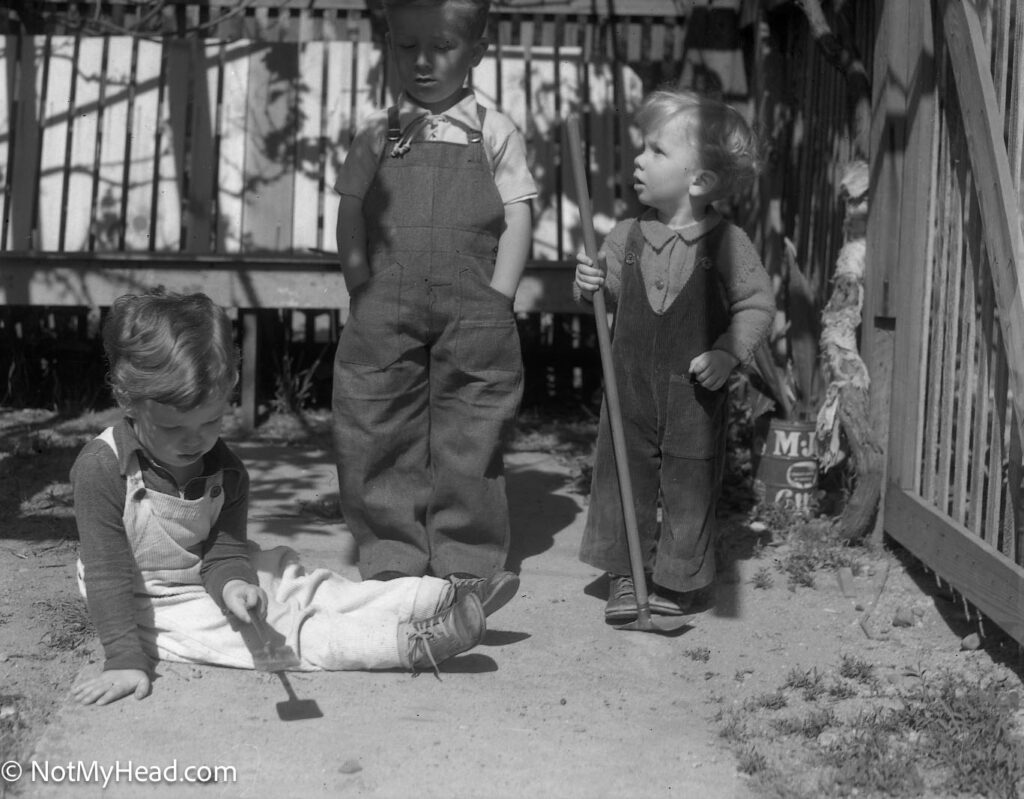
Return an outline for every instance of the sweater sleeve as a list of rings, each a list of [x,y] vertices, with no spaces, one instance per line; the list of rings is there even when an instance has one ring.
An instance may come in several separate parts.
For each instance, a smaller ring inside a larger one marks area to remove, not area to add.
[[[247,473],[239,461],[237,468],[225,469],[225,503],[203,547],[200,575],[205,589],[222,610],[226,610],[223,599],[223,589],[228,582],[236,579],[253,584],[258,584],[258,579],[249,557],[247,534],[247,523],[249,480]]]
[[[775,301],[770,278],[749,238],[739,227],[729,224],[720,243],[716,261],[729,308],[730,322],[727,330],[713,343],[713,348],[730,352],[743,364],[749,363],[756,349],[769,330],[775,313]]]
[[[93,440],[83,448],[71,470],[71,480],[73,485],[75,518],[80,540],[80,551],[89,611],[103,647],[105,659],[104,670],[135,669],[151,672],[153,663],[145,653],[137,630],[134,611],[133,588],[135,565],[123,523],[123,513],[126,487],[124,478],[120,475],[115,454],[105,442]]]

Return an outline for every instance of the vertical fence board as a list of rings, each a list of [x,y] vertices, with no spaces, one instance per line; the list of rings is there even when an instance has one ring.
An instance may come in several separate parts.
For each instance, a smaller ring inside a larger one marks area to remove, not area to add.
[[[325,190],[324,205],[324,236],[320,246],[330,252],[337,252],[336,226],[338,209],[338,196],[334,189],[354,134],[354,121],[352,113],[354,93],[353,76],[349,67],[353,58],[353,45],[348,41],[327,42],[325,56],[325,107],[323,125],[324,142],[326,149],[324,175]]]
[[[978,208],[969,184],[967,195],[965,227],[967,232],[964,243],[965,267],[963,283],[964,291],[961,313],[963,330],[957,360],[961,365],[960,386],[975,386],[977,345],[976,276],[980,269],[980,227],[981,221],[978,217]],[[971,435],[975,393],[971,391],[957,391],[957,403],[955,451],[958,455],[952,494],[952,516],[968,527],[968,483],[971,472],[978,468]]]
[[[102,114],[98,200],[92,224],[93,246],[98,252],[122,249],[125,235],[125,209],[127,201],[126,190],[128,185],[129,167],[126,155],[128,145],[129,103],[133,46],[130,37],[111,37],[107,42],[106,67],[103,77],[104,100]]]
[[[103,73],[103,59],[104,41],[99,38],[82,38],[79,43],[78,59],[75,65],[75,106],[72,112],[74,123],[68,173],[67,213],[64,234],[64,249],[74,251],[88,250],[94,210],[93,205],[94,190],[99,166],[96,162],[97,150],[98,121],[100,114],[100,90]]]
[[[45,86],[40,82],[40,99],[43,104],[40,111],[41,143],[37,204],[36,243],[39,248],[49,251],[61,251],[61,235],[65,204],[66,152],[69,140],[69,101],[72,89],[75,42],[74,37],[54,36],[49,39],[45,63],[40,63],[39,74],[47,76]]]
[[[14,134],[14,100],[17,90],[17,56],[18,38],[13,36],[2,36],[0,40],[0,250],[6,249],[12,188],[10,159],[14,151],[11,140]]]
[[[988,259],[983,257],[977,281],[980,287],[979,329],[982,335],[979,341],[977,383],[972,455],[974,463],[971,483],[969,527],[978,534],[982,530],[984,521],[984,491],[986,475],[986,460],[990,397],[989,390],[993,344],[991,338],[994,325],[993,316],[993,286],[988,270]]]
[[[156,245],[151,238],[151,225],[154,220],[153,208],[154,180],[158,157],[156,143],[159,120],[159,87],[162,49],[161,45],[145,40],[138,40],[133,84],[135,93],[130,109],[132,125],[128,151],[128,187],[125,238],[125,248],[129,250],[150,250]]]
[[[323,222],[323,210],[321,200],[321,143],[324,49],[320,43],[306,43],[298,46],[298,82],[296,88],[297,137],[296,142],[294,196],[292,207],[293,247],[300,252],[321,247],[321,229]]]
[[[247,105],[249,78],[249,61],[254,48],[251,43],[243,41],[226,44],[223,51],[223,85],[222,89],[219,136],[217,201],[218,217],[218,251],[228,254],[241,252],[243,248],[243,211],[245,186]]]
[[[559,87],[556,78],[557,72],[554,49],[540,46],[533,48],[533,57],[531,62],[532,112],[532,169],[543,203],[534,219],[532,257],[539,259],[558,259],[560,249],[557,209],[547,199],[557,196],[559,177],[558,172],[560,164],[559,120],[557,115]]]
[[[245,169],[246,183],[243,218],[243,249],[249,251],[271,250],[276,251],[289,250],[292,245],[292,217],[280,213],[280,209],[291,209],[294,198],[296,121],[295,112],[295,93],[298,76],[298,55],[293,45],[276,43],[262,46],[249,60],[249,90],[247,104]]]

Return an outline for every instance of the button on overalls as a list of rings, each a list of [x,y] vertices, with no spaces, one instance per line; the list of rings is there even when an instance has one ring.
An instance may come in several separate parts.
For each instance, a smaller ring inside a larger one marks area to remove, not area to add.
[[[333,410],[341,508],[359,546],[359,567],[364,578],[386,571],[443,576],[460,571],[485,577],[503,567],[509,544],[509,521],[501,447],[502,433],[515,416],[522,393],[522,360],[511,299],[490,287],[499,237],[504,228],[504,208],[488,164],[480,132],[474,130],[467,145],[418,141],[400,154],[386,142],[379,169],[363,203],[371,278],[352,298],[351,315],[341,334],[335,361]],[[399,138],[397,108],[389,111],[389,139]]]
[[[648,301],[639,262],[645,241],[638,221],[628,233],[612,350],[621,403],[626,448],[645,570],[659,586],[676,591],[693,591],[712,583],[714,576],[715,510],[724,458],[725,388],[712,392],[690,381],[689,362],[707,349],[728,327],[728,314],[708,254],[715,251],[723,224],[699,241],[692,277],[662,315],[655,312]],[[607,408],[602,406],[590,500],[580,557],[585,562],[610,573],[628,575],[631,571]],[[658,515],[659,498],[661,503],[660,531]]]

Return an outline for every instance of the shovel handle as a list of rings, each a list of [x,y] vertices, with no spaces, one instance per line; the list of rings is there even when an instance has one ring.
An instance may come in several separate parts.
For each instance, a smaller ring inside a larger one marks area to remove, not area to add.
[[[650,625],[649,599],[643,567],[643,555],[641,550],[619,398],[611,348],[611,340],[603,288],[594,292],[592,299],[603,375],[607,415],[611,426],[612,441],[632,574],[638,607],[637,626],[642,629]],[[593,216],[577,115],[568,117],[566,126],[571,160],[586,254],[596,263],[598,251],[593,223]]]

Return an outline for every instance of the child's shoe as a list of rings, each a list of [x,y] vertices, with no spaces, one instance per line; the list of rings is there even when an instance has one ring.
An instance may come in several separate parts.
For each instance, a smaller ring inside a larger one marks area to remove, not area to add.
[[[398,627],[399,649],[404,665],[414,672],[430,667],[439,678],[438,664],[477,645],[482,639],[486,631],[485,615],[479,599],[475,594],[469,594],[438,614],[428,618],[400,623]]]
[[[608,574],[609,582],[608,597],[605,609],[605,621],[611,623],[626,623],[634,620],[638,614],[638,607],[634,583],[632,577],[623,575]]]
[[[477,596],[482,605],[485,615],[489,616],[509,602],[515,595],[518,590],[520,582],[518,575],[508,571],[499,571],[490,577],[483,578],[462,574],[452,574],[447,578],[455,587],[457,601],[462,598],[471,594]]]

